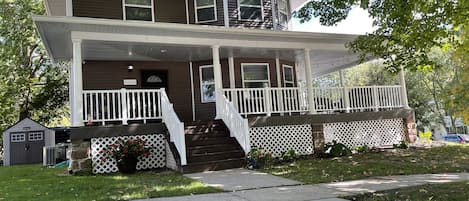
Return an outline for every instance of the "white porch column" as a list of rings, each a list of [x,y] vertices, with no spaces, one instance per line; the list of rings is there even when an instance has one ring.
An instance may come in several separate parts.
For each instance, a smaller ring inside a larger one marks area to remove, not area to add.
[[[350,102],[348,94],[348,90],[345,83],[345,78],[344,71],[342,70],[339,71],[340,79],[340,87],[342,87],[342,95],[344,103],[345,111],[348,113],[350,110]]]
[[[280,61],[277,55],[276,57],[276,73],[277,83],[277,87],[282,87],[281,82],[281,70]]]
[[[310,49],[304,49],[305,63],[306,84],[307,92],[307,97],[309,108],[309,113],[312,114],[316,113],[315,109],[313,92],[312,79],[312,71],[310,53]]]
[[[70,73],[70,81],[69,85],[70,91],[71,116],[71,122],[72,126],[83,126],[83,98],[82,93],[83,89],[82,82],[82,49],[81,45],[82,39],[72,39],[73,47],[73,56],[72,65]]]
[[[220,47],[217,45],[215,45],[211,47],[212,49],[213,65],[214,77],[215,85],[215,89],[216,93],[221,92],[219,93],[223,92],[221,91],[223,87],[222,84],[222,74],[220,61],[219,50]],[[219,116],[218,112],[220,111],[219,107],[220,101],[217,99],[222,98],[217,95],[216,96],[216,117],[214,118],[219,119],[220,114]]]
[[[234,58],[233,56],[229,56],[228,58],[229,72],[230,88],[235,88],[235,71],[234,62]]]
[[[401,88],[401,95],[403,107],[406,109],[410,109],[408,102],[407,92],[406,88],[405,75],[405,70],[406,69],[402,68],[399,73],[399,81]]]

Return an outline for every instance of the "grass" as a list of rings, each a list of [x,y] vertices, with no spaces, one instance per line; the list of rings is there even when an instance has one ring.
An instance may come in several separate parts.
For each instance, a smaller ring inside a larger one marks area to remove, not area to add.
[[[57,200],[126,200],[144,198],[162,197],[184,195],[219,192],[222,190],[215,188],[206,186],[199,182],[183,176],[177,173],[157,173],[149,171],[141,172],[129,176],[116,174],[112,175],[78,176],[70,176],[65,173],[66,169],[61,169],[45,168],[38,165],[26,165],[22,166],[0,167],[0,200],[44,200],[48,201]]]
[[[274,175],[288,178],[310,184],[342,181],[360,179],[376,176],[401,175],[436,173],[446,173],[469,172],[469,146],[445,146],[422,150],[411,149],[407,150],[397,150],[393,152],[367,153],[354,155],[349,157],[345,157],[328,159],[305,159],[289,164],[274,166],[260,170]]]
[[[421,186],[417,186],[394,190],[372,193],[368,193],[360,195],[346,197],[344,198],[350,200],[363,201],[406,201],[410,200],[415,201],[443,200],[448,201],[456,201],[469,200],[469,182],[460,182],[440,184],[429,184]]]

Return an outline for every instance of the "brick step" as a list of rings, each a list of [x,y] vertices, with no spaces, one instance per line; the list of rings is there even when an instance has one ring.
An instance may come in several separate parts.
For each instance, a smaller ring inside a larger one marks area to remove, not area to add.
[[[238,149],[242,151],[238,144],[232,143],[228,144],[221,144],[207,145],[197,146],[187,147],[187,153],[188,155],[193,154],[200,154],[218,152],[229,151],[231,150]]]
[[[235,149],[227,151],[219,152],[196,153],[192,153],[187,155],[187,159],[188,163],[206,162],[213,161],[228,159],[239,158],[241,158],[245,157],[244,152],[240,150],[236,149]]]
[[[183,174],[184,173],[190,173],[208,171],[222,170],[226,169],[239,168],[245,166],[245,161],[244,157],[242,158],[234,158],[222,160],[193,163],[189,163],[188,165],[182,167]]]
[[[237,144],[237,142],[234,138],[228,137],[208,137],[206,138],[200,138],[196,140],[185,140],[186,142],[186,147],[202,146],[207,145],[226,144]]]

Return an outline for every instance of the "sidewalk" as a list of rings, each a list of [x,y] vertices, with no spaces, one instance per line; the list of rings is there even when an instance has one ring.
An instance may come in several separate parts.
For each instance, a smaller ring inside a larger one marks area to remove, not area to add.
[[[273,184],[269,182],[263,182],[257,181],[258,177],[241,176],[244,174],[252,174],[256,173],[255,171],[241,170],[233,170],[226,172],[222,171],[204,175],[204,178],[198,178],[203,182],[208,181],[209,185],[214,185],[215,183],[210,184],[210,181],[217,181],[219,186],[229,192],[188,196],[148,199],[144,201],[288,201],[345,201],[339,197],[361,193],[381,191],[433,183],[445,183],[469,180],[469,173],[439,174],[406,175],[398,176],[375,177],[367,179],[341,182],[307,185],[295,184],[289,183],[293,181],[280,180],[285,183],[280,183],[276,186],[272,187]],[[270,175],[259,175],[274,183],[277,177]],[[246,189],[239,187],[242,185],[236,185],[236,178],[239,178],[239,184],[264,184],[259,186],[251,185],[246,185]],[[230,176],[228,183],[224,183],[221,175]],[[192,177],[197,179],[195,174],[186,176]]]

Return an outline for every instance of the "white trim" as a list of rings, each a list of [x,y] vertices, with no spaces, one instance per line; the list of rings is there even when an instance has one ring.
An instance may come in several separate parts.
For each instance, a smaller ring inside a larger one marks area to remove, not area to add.
[[[12,143],[21,142],[25,142],[26,140],[26,133],[11,133],[10,136],[10,138],[9,142],[14,142]]]
[[[306,83],[307,94],[308,106],[309,106],[308,110],[310,114],[312,114],[316,113],[315,108],[315,104],[314,100],[313,91],[312,81],[313,81],[312,77],[313,77],[312,73],[313,73],[312,69],[310,53],[311,50],[306,48],[305,50],[304,48],[304,57],[305,71]]]
[[[293,66],[288,65],[284,64],[282,65],[283,75],[283,83],[284,87],[287,87],[286,84],[290,84],[294,85],[291,87],[295,87],[295,83],[294,72]],[[292,77],[292,81],[287,81],[286,78],[285,70],[286,68],[291,70]]]
[[[255,83],[264,82],[268,82],[268,87],[272,86],[271,85],[270,74],[270,70],[269,63],[241,63],[241,68],[242,84],[243,88],[246,88],[245,85],[246,82],[251,82]],[[267,72],[268,80],[245,80],[244,75],[244,69],[245,65],[256,66],[266,66]]]
[[[277,83],[277,87],[281,87],[282,86],[281,83],[281,74],[280,65],[280,61],[278,57],[277,55],[275,60],[276,62],[276,71]]]
[[[260,6],[254,5],[245,4],[241,5],[240,0],[237,0],[238,10],[238,20],[243,21],[247,21],[260,22],[264,21],[264,11],[263,0],[259,0],[260,2]],[[241,7],[247,7],[260,8],[261,10],[261,20],[257,20],[243,19],[241,17]]]
[[[191,93],[192,109],[192,120],[194,121],[196,120],[196,116],[195,101],[195,97],[194,82],[193,69],[193,65],[192,61],[189,62],[190,72],[191,88]]]
[[[215,78],[212,79],[214,79],[213,82],[203,84],[202,75],[202,69],[207,68],[212,68],[214,71],[214,65],[202,65],[200,66],[199,67],[199,79],[200,97],[201,95],[200,99],[201,103],[212,103],[216,101],[216,99],[212,101],[204,101],[203,98],[203,85],[214,85],[215,87]],[[216,91],[214,91],[214,95],[216,95]]]
[[[213,0],[213,4],[212,5],[202,6],[198,7],[197,4],[197,0],[194,0],[194,5],[195,19],[195,23],[201,23],[216,22],[218,20],[217,17],[217,11],[216,0]],[[213,7],[214,11],[214,17],[216,17],[212,20],[199,21],[198,19],[198,15],[197,13],[198,9],[211,8]]]
[[[186,19],[186,24],[190,24],[189,8],[189,5],[188,0],[185,0],[185,5]]]
[[[283,26],[283,28],[288,28],[289,20],[290,16],[289,15],[289,6],[287,0],[277,0],[276,10],[277,11],[272,13],[276,13],[277,17],[277,24]],[[283,12],[279,9],[278,2],[279,2],[281,1],[285,2],[286,10],[288,11],[284,12]],[[280,23],[280,14],[282,14],[286,15],[286,21],[285,25]]]
[[[49,5],[48,4],[48,0],[44,0],[43,2],[44,6],[45,9],[47,14],[50,16],[51,15],[51,11]]]
[[[224,16],[224,25],[225,27],[229,27],[230,26],[229,23],[229,15],[228,4],[228,0],[223,0],[223,8],[224,14],[223,12]]]
[[[66,16],[73,16],[73,4],[72,0],[66,0]]]
[[[234,88],[236,87],[235,78],[235,73],[234,58],[233,56],[229,56],[228,58],[229,74],[230,84],[230,88]]]
[[[28,135],[28,140],[29,142],[34,141],[40,141],[44,140],[44,132],[40,131],[31,131],[33,132],[29,132]],[[33,137],[34,139],[31,138]]]
[[[83,89],[82,80],[82,39],[72,39],[73,53],[72,65],[70,73],[70,77],[71,79],[69,83],[70,87],[71,99],[70,103],[71,105],[71,120],[72,126],[83,126],[83,98],[82,93]]]
[[[127,0],[122,0],[123,18],[123,20],[128,21],[146,21],[144,20],[127,20],[126,13],[126,7],[142,8],[151,9],[151,18],[152,18],[151,22],[155,22],[155,13],[154,4],[154,0],[149,0],[151,1],[151,5],[145,5],[131,4],[127,4],[125,1]]]

